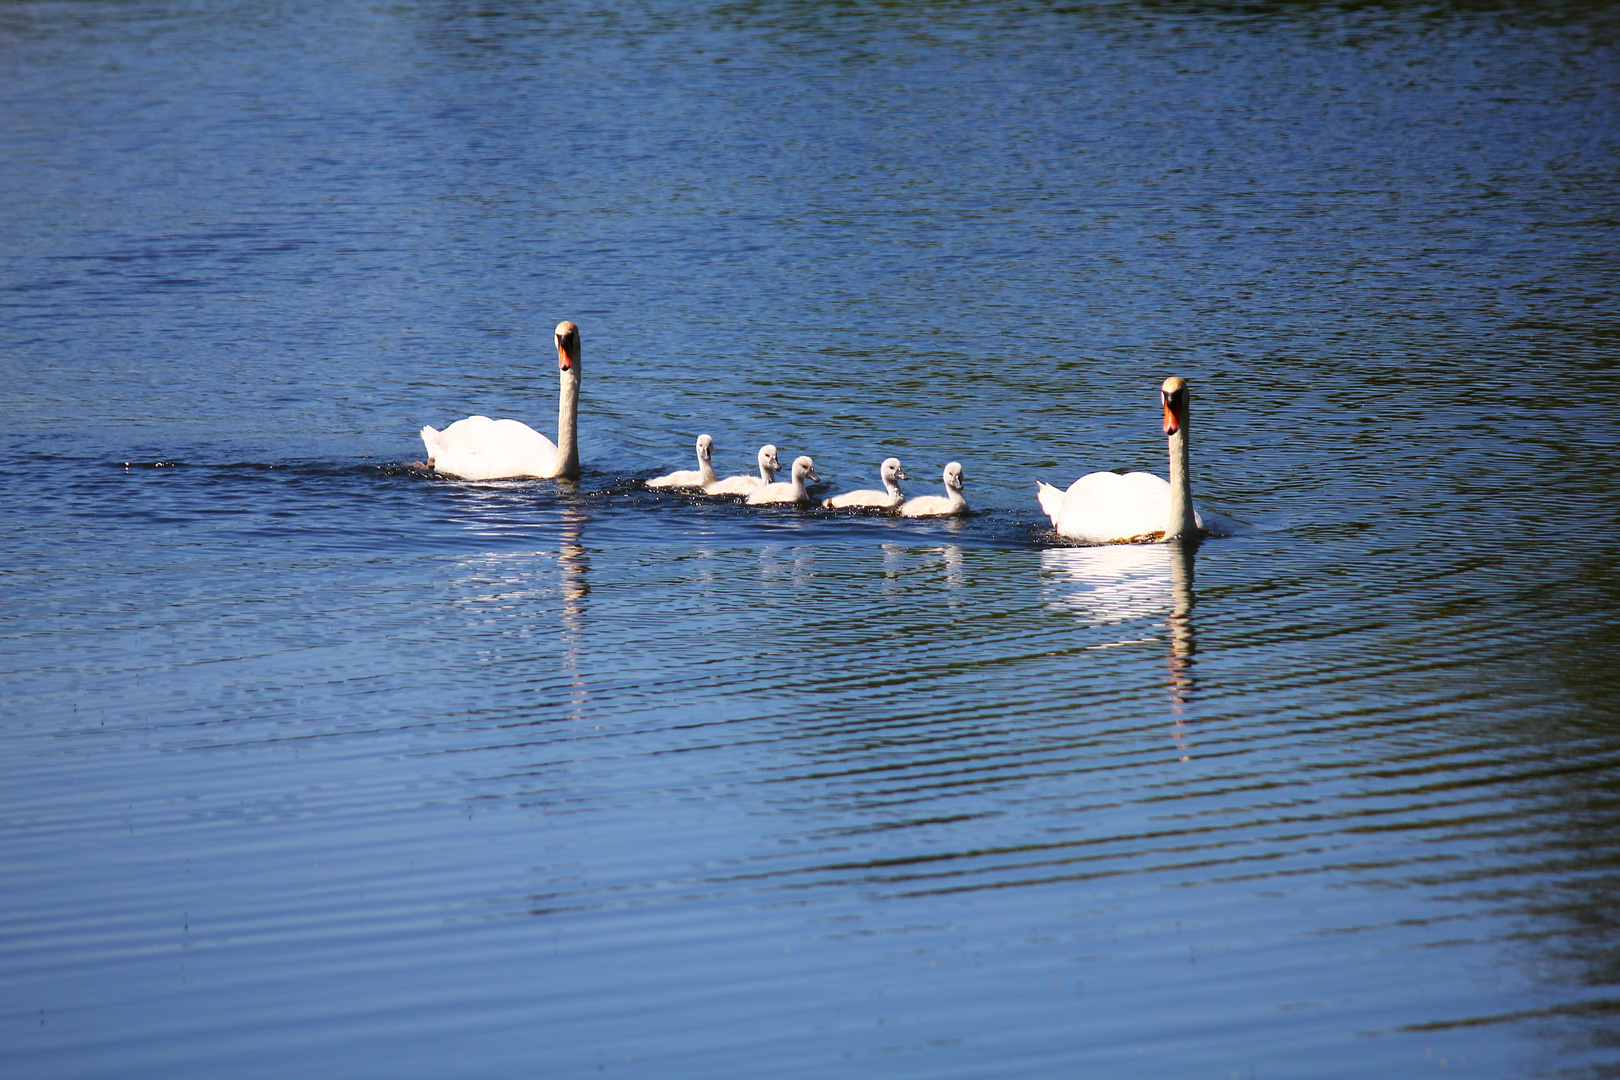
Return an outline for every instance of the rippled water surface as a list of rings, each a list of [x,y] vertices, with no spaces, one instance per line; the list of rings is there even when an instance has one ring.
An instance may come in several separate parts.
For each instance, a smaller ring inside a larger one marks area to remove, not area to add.
[[[21,1],[0,7],[0,1035],[0,1071],[8,1077],[883,1077],[1620,1077],[1619,377],[1620,17],[1611,5],[883,4],[171,4]],[[1033,488],[1100,468],[1165,469],[1156,386],[1171,373],[1190,381],[1195,495],[1231,527],[1198,547],[1071,547],[1046,527]],[[893,453],[923,494],[959,459],[976,514],[955,523],[766,509],[645,490],[638,479],[683,466],[706,430],[723,473],[747,472],[761,442],[813,456],[829,491],[868,486]],[[481,411],[555,428],[554,323],[575,319],[584,337],[580,481],[453,482],[419,470],[417,428]]]

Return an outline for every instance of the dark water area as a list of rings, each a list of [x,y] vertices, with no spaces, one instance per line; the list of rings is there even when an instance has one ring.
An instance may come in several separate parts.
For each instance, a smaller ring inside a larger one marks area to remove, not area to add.
[[[1620,1077],[1620,581],[1620,9],[1604,4],[163,4],[0,3],[0,1070],[7,1078],[285,1076]],[[1041,517],[1033,486],[1108,468],[1166,471],[1156,389],[1168,374],[1189,380],[1195,497],[1232,526],[1197,547],[1069,545]],[[892,453],[920,495],[957,459],[975,514],[955,522],[760,508],[643,488],[641,478],[689,467],[696,434],[713,433],[721,474],[748,472],[761,442],[813,456],[830,492],[869,486]],[[481,412],[556,431],[553,325],[567,317],[582,330],[581,479],[462,483],[425,472],[417,429]]]

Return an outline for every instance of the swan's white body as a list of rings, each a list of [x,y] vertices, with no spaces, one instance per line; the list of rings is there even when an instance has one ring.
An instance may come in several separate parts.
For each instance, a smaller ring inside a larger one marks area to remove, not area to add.
[[[1038,496],[1041,506],[1059,533],[1067,538],[1096,543],[1118,542],[1144,538],[1158,539],[1164,532],[1170,515],[1172,485],[1158,475],[1142,472],[1122,473],[1096,472],[1080,477],[1066,491],[1038,481]],[[1201,528],[1203,523],[1194,510],[1194,522]]]
[[[441,432],[424,425],[421,434],[431,465],[439,473],[467,480],[486,480],[522,477],[556,477],[557,447],[550,439],[519,421],[477,415],[455,422]]]
[[[711,495],[747,495],[760,488],[775,482],[775,473],[780,468],[777,456],[777,448],[771,444],[765,444],[760,449],[757,459],[760,476],[738,475],[714,481],[704,488],[705,493]]]
[[[793,463],[790,482],[775,482],[761,487],[749,494],[746,501],[747,505],[793,504],[803,504],[809,501],[806,483],[808,479],[820,479],[815,472],[812,459],[807,456],[799,456]]]
[[[841,494],[824,500],[823,506],[829,508],[861,508],[898,509],[904,500],[898,481],[906,478],[898,459],[891,457],[882,462],[879,473],[885,490],[862,489]]]
[[[480,414],[455,422],[442,431],[425,425],[420,432],[427,453],[428,467],[441,474],[468,480],[486,480],[525,477],[577,477],[579,473],[576,422],[580,377],[580,341],[578,329],[572,322],[564,321],[555,330],[560,375],[558,445],[527,425],[512,419],[493,420]]]
[[[964,477],[961,464],[952,461],[944,469],[943,480],[946,491],[946,496],[919,496],[905,502],[900,508],[901,515],[907,517],[938,516],[950,516],[968,513],[969,507],[963,492]]]
[[[1206,530],[1192,502],[1188,442],[1188,392],[1184,380],[1172,377],[1160,388],[1165,417],[1164,428],[1169,440],[1170,481],[1142,471],[1129,473],[1097,472],[1080,477],[1065,491],[1038,481],[1037,498],[1058,533],[1068,538],[1093,543],[1165,540],[1200,534]]]
[[[651,488],[677,487],[682,488],[702,488],[716,481],[717,475],[712,464],[712,437],[707,434],[701,434],[696,441],[696,453],[699,465],[698,470],[681,470],[646,481],[647,486]]]

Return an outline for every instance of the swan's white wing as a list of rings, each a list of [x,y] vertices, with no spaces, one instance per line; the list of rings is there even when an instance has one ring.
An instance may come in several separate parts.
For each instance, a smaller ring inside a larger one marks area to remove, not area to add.
[[[1070,538],[1097,543],[1126,540],[1164,530],[1168,522],[1170,493],[1169,482],[1151,474],[1138,472],[1123,475],[1110,472],[1097,472],[1081,477],[1065,492],[1056,525],[1057,531]]]
[[[758,488],[750,493],[746,501],[751,505],[761,505],[796,502],[796,493],[793,483],[779,481]]]
[[[834,496],[824,501],[823,505],[832,508],[862,507],[892,509],[899,506],[902,500],[886,491],[863,489]]]
[[[484,416],[474,416],[456,422],[438,434],[428,447],[436,471],[465,479],[476,480],[555,475],[557,448],[547,437],[520,422],[509,419],[493,420]],[[428,429],[424,429],[424,442],[429,443]]]
[[[748,495],[746,502],[751,505],[760,505],[775,501],[791,493],[791,484],[776,482],[756,489]]]
[[[1037,481],[1037,494],[1039,503],[1043,511],[1056,527],[1061,517],[1065,492],[1053,486],[1042,481]]]
[[[746,495],[756,490],[764,485],[764,481],[758,476],[738,475],[718,480],[704,488],[705,493],[711,495]]]
[[[663,488],[667,487],[690,488],[702,487],[704,483],[702,472],[698,470],[681,470],[665,475],[647,480],[646,485],[650,488]]]
[[[915,497],[905,502],[900,509],[901,516],[909,517],[954,516],[968,511],[965,503],[958,503],[945,496],[926,495]]]

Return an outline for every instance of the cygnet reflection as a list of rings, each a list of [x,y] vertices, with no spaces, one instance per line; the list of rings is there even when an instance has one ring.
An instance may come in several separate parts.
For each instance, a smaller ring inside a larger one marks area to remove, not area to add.
[[[883,558],[883,572],[886,582],[893,583],[898,582],[905,568],[906,550],[901,546],[891,542],[882,544]]]
[[[767,545],[759,550],[760,575],[763,584],[769,586],[776,582],[787,580],[796,588],[810,584],[815,576],[815,557],[813,548],[803,546],[785,547],[778,545]]]
[[[882,570],[885,593],[894,597],[911,587],[937,589],[942,583],[949,592],[953,607],[960,602],[959,594],[966,586],[964,551],[960,545],[948,544],[936,547],[909,547],[886,542],[882,547]]]

